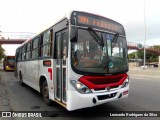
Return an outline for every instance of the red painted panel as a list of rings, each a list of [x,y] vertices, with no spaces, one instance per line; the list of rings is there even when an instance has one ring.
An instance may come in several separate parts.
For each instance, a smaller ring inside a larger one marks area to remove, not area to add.
[[[87,86],[91,89],[102,89],[108,87],[113,87],[117,86],[122,85],[124,81],[125,81],[128,76],[127,74],[121,74],[119,75],[103,76],[84,76],[79,79],[80,83],[81,82]]]
[[[52,68],[48,68],[48,72],[50,73],[50,80],[52,80]]]

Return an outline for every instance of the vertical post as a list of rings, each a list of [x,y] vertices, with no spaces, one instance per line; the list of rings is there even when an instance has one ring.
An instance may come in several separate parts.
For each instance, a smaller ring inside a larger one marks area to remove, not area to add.
[[[0,31],[0,37],[1,35],[1,29]],[[0,25],[0,27],[1,27],[1,26]]]
[[[146,59],[146,14],[145,9],[146,11],[146,7],[145,4],[146,6],[145,0],[144,1],[144,67],[143,68],[145,71],[146,67],[145,69]]]
[[[160,68],[160,55],[159,58],[159,65],[158,65]]]
[[[136,53],[135,51],[135,59],[136,67],[138,67],[138,56],[137,55],[138,49]]]

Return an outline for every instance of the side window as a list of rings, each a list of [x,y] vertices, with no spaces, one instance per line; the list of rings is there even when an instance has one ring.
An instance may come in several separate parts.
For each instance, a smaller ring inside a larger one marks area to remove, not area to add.
[[[63,47],[62,52],[63,60],[63,64],[66,65],[66,60],[68,52],[67,53],[68,49],[68,42],[67,33],[65,32],[63,33],[62,34],[62,39]]]
[[[37,38],[33,40],[32,43],[32,59],[34,59],[38,58],[38,53],[39,47],[38,49],[39,43],[39,38]]]
[[[22,48],[22,60],[25,60],[26,54],[26,46],[25,44]]]
[[[18,60],[19,58],[19,48],[16,50],[15,59],[16,62],[20,60]]]
[[[41,40],[40,56],[43,57],[50,57],[52,54],[52,43],[53,35],[52,37],[53,33],[51,29],[50,31],[47,32],[42,35]]]
[[[60,35],[58,33],[56,36],[56,48],[57,54],[56,52],[57,56],[57,59],[61,59],[61,42]]]
[[[22,55],[21,48],[19,48],[19,52],[18,61],[21,61],[21,55],[22,57],[21,53]]]
[[[50,41],[50,31],[49,31],[43,35],[43,45],[49,43]]]
[[[31,48],[31,44],[30,41],[27,45],[26,56],[26,60],[30,59],[31,57],[31,50],[30,52]]]
[[[19,49],[20,49],[19,47],[16,51],[16,62],[20,60],[18,60],[19,58]]]

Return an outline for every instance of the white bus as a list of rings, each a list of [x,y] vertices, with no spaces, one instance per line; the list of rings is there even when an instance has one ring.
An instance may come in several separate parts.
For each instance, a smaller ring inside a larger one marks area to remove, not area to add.
[[[44,101],[49,106],[53,100],[70,111],[83,108],[90,107],[128,97],[129,91],[129,78],[127,74],[128,70],[128,63],[127,46],[126,37],[124,29],[122,25],[110,19],[97,15],[78,11],[74,11],[69,15],[41,33],[33,38],[26,41],[16,50],[16,75],[19,80],[21,85],[25,84],[24,83],[38,91],[42,94]]]

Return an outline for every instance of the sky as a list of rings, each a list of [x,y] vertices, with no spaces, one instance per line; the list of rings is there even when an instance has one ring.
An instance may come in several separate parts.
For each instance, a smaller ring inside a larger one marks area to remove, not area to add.
[[[45,29],[52,25],[57,21],[64,17],[69,11],[73,10],[77,10],[84,11],[100,15],[117,21],[123,25],[125,29],[126,33],[127,41],[139,43],[144,44],[145,39],[147,45],[160,45],[160,6],[160,0],[0,0],[0,31],[5,32],[22,32],[39,33]],[[15,55],[15,49],[20,45],[1,45],[6,51],[5,53],[9,55]]]

